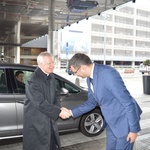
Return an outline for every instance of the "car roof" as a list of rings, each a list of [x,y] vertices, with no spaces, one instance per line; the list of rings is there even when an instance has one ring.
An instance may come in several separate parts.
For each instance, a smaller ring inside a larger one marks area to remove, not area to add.
[[[4,69],[8,68],[12,69],[10,68],[17,69],[30,69],[28,70],[32,69],[30,70],[35,70],[37,66],[27,65],[22,64],[10,63],[0,62],[0,68],[4,68]],[[57,75],[57,78],[62,78],[65,82],[65,80],[72,85],[76,86],[77,88],[83,91],[86,91],[84,89],[70,81],[63,77],[55,73],[54,73],[56,77]]]
[[[18,68],[22,68],[35,69],[36,67],[37,66],[26,65],[22,64],[8,63],[0,63],[0,67],[3,68],[12,68],[13,66],[13,68],[17,67]]]

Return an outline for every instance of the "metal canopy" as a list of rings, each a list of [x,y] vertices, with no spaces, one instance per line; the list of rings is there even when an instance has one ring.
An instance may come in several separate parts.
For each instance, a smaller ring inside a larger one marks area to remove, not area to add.
[[[89,1],[84,0],[52,0],[54,1],[46,0],[0,0],[0,45],[15,46],[20,45],[38,37],[44,35],[48,33],[49,14],[49,10],[50,2],[53,2],[53,9],[52,16],[50,17],[54,18],[53,25],[54,23],[54,30],[57,30],[66,26],[84,19],[102,12],[109,9],[114,8],[118,6],[128,2],[132,0],[96,0],[97,6],[90,9],[81,9],[82,5],[84,8],[84,6],[89,5]],[[22,22],[21,23],[20,34],[21,32],[20,39],[20,43],[15,43],[15,42],[14,38],[16,34],[14,28],[18,21]],[[84,2],[81,4],[77,3],[75,2]],[[95,1],[91,0],[90,2]]]

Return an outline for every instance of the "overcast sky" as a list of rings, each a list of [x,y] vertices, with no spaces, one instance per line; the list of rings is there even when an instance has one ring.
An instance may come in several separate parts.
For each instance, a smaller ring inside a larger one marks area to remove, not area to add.
[[[138,5],[142,5],[146,7],[150,7],[150,0],[136,0],[136,2]]]

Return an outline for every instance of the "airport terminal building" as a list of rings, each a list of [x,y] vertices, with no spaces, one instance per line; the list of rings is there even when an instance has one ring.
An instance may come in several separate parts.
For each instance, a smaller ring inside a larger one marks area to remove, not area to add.
[[[93,61],[104,64],[115,66],[133,67],[134,68],[138,67],[143,61],[150,58],[150,12],[149,8],[146,8],[136,5],[136,3],[130,3],[115,8],[112,10],[98,14],[94,16],[66,27],[54,32],[54,50],[53,50],[57,68],[65,68],[68,60],[71,56],[77,52],[83,52],[89,55]],[[37,52],[40,52],[46,50],[46,48],[41,49],[37,51],[35,48],[26,48],[22,47],[21,52],[20,59],[21,63],[25,63],[35,65],[36,61]],[[31,51],[35,51],[32,55]]]

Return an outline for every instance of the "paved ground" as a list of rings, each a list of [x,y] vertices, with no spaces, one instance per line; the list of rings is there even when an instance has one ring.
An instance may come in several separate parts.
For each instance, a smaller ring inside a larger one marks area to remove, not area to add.
[[[67,135],[62,137],[60,137],[64,139],[61,139],[63,148],[63,150],[105,150],[105,141],[106,143],[105,136],[106,138],[105,133],[104,131],[102,134],[95,138],[89,138],[82,136],[84,135],[80,135],[77,133],[69,135],[71,136]],[[142,129],[140,133],[135,144],[135,150],[150,150],[150,114],[150,95],[138,94],[141,95],[136,97],[136,98],[141,107],[143,111],[141,123],[141,127]],[[73,144],[72,140],[76,143],[77,144]],[[68,147],[67,145],[68,143]]]
[[[125,74],[121,73],[121,74],[126,85],[128,89],[133,96],[137,101],[141,107],[143,111],[141,122],[141,126],[142,130],[139,134],[139,135],[135,144],[135,150],[150,150],[150,95],[147,95],[143,94],[142,75],[137,72],[133,74]],[[106,139],[105,130],[102,134],[96,137],[90,138],[85,136],[79,132],[69,134],[61,135],[60,135],[62,147],[62,150],[105,150],[105,145]],[[18,138],[20,139],[6,140],[0,141],[0,150],[22,150],[22,138]],[[69,80],[75,80],[75,77],[71,76],[70,77],[65,74],[62,74],[66,77],[71,79]],[[86,86],[85,81],[83,79],[80,81],[81,85]]]

